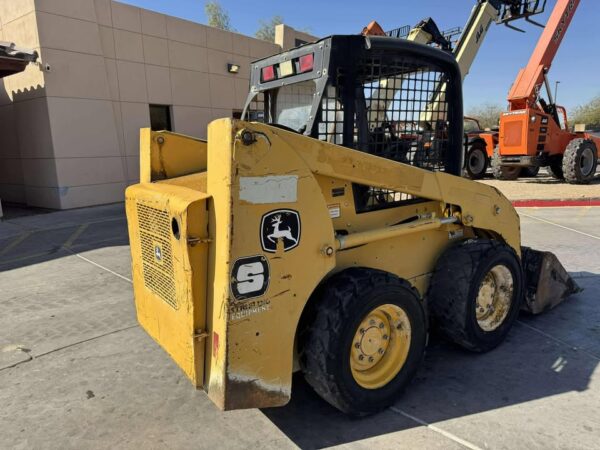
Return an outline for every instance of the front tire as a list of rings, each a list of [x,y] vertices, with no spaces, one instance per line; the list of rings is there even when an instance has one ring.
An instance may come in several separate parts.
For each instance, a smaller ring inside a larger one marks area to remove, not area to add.
[[[418,295],[409,283],[391,274],[377,270],[361,268],[352,268],[334,276],[321,287],[315,300],[303,320],[304,328],[299,337],[300,364],[307,381],[322,398],[340,410],[350,415],[361,416],[374,413],[392,404],[410,381],[422,361],[426,344],[426,316]]]
[[[523,298],[523,276],[520,261],[512,248],[497,241],[479,239],[465,241],[451,247],[441,256],[431,280],[428,296],[428,300],[431,312],[442,333],[450,340],[466,349],[477,352],[489,351],[499,345],[504,339],[517,318]]]
[[[496,147],[492,161],[492,170],[494,178],[498,180],[510,181],[518,179],[521,171],[520,167],[503,166],[501,163],[501,160],[498,147]]]
[[[566,182],[573,184],[589,184],[595,176],[598,162],[598,152],[596,146],[592,140],[586,139],[578,138],[571,141],[567,147],[564,154],[562,164],[562,169]]]

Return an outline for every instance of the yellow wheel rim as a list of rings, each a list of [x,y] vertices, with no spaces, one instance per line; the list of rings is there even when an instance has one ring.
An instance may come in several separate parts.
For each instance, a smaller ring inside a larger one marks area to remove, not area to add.
[[[506,266],[502,265],[497,265],[488,272],[482,281],[480,285],[476,302],[476,316],[479,327],[486,332],[490,332],[496,330],[504,321],[509,313],[512,301],[514,288],[514,282],[512,274]]]
[[[409,352],[411,341],[411,326],[409,318],[401,307],[391,304],[386,304],[377,307],[367,314],[361,322],[353,338],[350,353],[350,366],[354,380],[362,387],[368,389],[376,389],[386,385],[396,376],[405,363]]]

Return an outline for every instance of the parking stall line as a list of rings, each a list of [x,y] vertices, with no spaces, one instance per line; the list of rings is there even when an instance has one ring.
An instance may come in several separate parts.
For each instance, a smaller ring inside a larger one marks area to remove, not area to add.
[[[535,220],[567,230],[588,237],[598,240],[600,240],[600,236],[592,235],[563,225],[541,218],[526,214],[527,213],[520,212],[519,215]]]
[[[20,235],[13,241],[0,251],[0,256],[2,256],[8,253],[13,249],[26,240],[33,232],[29,231],[25,232]]]
[[[442,435],[447,438],[471,450],[482,450],[480,447],[453,434],[414,416],[396,407],[389,408],[394,412],[403,416],[437,433]]]
[[[592,353],[587,350],[577,347],[567,342],[553,336],[538,328],[528,324],[518,319],[517,323],[525,327],[530,330],[539,334],[555,342],[556,343],[567,347],[574,351],[579,352],[586,355],[595,360],[600,361],[600,357]]]
[[[132,284],[132,280],[116,272],[115,272],[108,268],[89,259],[77,253],[73,253],[75,256],[97,267],[122,279]]]
[[[91,224],[87,223],[86,223],[77,228],[77,229],[67,240],[62,246],[68,249],[72,247],[72,246],[75,242],[89,226]]]

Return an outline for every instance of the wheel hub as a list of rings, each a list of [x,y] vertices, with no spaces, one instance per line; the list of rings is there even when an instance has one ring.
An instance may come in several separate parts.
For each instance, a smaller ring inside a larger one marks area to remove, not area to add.
[[[594,156],[593,152],[591,148],[586,148],[581,152],[580,163],[580,168],[582,176],[588,176],[593,169],[594,163]]]
[[[514,282],[512,274],[506,266],[502,265],[497,265],[490,270],[485,276],[480,285],[476,302],[476,316],[478,324],[483,331],[493,331],[499,327],[504,321],[508,315],[513,298],[514,286]]]
[[[410,322],[407,315],[400,307],[390,304],[380,306],[369,312],[361,322],[353,338],[350,359],[350,364],[353,377],[358,384],[367,389],[375,389],[385,385],[395,377],[402,367],[406,360],[410,346],[411,334]]]

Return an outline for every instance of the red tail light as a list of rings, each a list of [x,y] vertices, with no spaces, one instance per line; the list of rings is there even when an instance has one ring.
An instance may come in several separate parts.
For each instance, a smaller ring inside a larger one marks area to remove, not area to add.
[[[275,74],[275,70],[273,65],[262,68],[261,74],[262,82],[266,82],[274,80],[276,78]]]
[[[309,54],[303,56],[299,58],[299,72],[302,73],[308,72],[313,70],[314,64],[314,56],[313,54]]]

